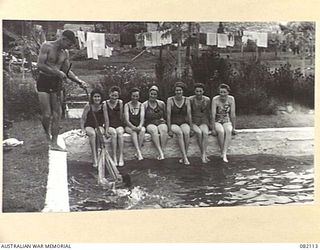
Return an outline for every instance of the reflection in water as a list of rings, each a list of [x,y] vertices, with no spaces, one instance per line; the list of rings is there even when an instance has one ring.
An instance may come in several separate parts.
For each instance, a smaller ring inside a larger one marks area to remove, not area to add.
[[[133,185],[132,190],[119,189],[115,191],[105,190],[97,184],[95,172],[88,163],[68,162],[68,176],[71,211],[91,211],[115,209],[137,209],[160,208],[195,207],[254,205],[270,205],[294,203],[311,203],[314,198],[313,156],[293,157],[282,157],[271,155],[252,155],[250,156],[230,156],[230,163],[224,164],[219,157],[211,157],[211,161],[207,164],[201,164],[199,159],[191,157],[191,166],[180,165],[177,159],[167,159],[163,161],[153,160],[134,161],[126,162],[126,166],[119,170],[124,173],[128,173],[131,177]]]

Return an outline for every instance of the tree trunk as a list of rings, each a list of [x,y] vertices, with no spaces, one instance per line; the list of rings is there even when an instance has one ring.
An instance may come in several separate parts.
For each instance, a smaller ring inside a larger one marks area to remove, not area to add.
[[[179,78],[180,79],[182,75],[182,58],[180,57],[182,57],[181,53],[182,55],[181,47],[182,41],[181,43],[181,38],[179,38],[178,43],[178,47],[177,52],[178,50],[178,58],[177,62],[178,60],[177,73],[177,78]]]

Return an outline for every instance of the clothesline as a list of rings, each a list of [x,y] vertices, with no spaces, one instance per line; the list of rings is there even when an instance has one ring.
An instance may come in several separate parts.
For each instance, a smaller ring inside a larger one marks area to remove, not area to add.
[[[87,54],[88,58],[92,58],[98,60],[98,56],[109,57],[112,55],[113,48],[106,45],[106,40],[113,42],[121,39],[119,34],[102,33],[81,31],[80,30],[75,33],[78,39],[79,47],[81,49],[87,48]],[[140,48],[146,47],[149,48],[154,47],[158,47],[164,45],[173,44],[172,34],[167,30],[163,31],[153,31],[140,33],[134,35],[135,42],[137,47]],[[215,33],[209,32],[207,33],[200,33],[200,44],[204,45],[215,46],[221,48],[234,47],[235,43],[235,34],[230,32],[226,33]],[[243,45],[247,45],[248,39],[256,43],[257,47],[262,47],[267,48],[268,44],[268,33],[264,32],[248,31],[244,31],[240,33],[241,37],[241,41]],[[57,34],[60,35],[62,34],[63,30],[57,30]]]

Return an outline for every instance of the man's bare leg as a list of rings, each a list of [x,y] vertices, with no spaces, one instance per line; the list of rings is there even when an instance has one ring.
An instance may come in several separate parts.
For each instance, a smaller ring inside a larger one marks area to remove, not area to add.
[[[59,92],[57,93],[51,93],[50,95],[52,115],[52,126],[51,130],[52,132],[52,138],[50,148],[52,150],[63,151],[67,151],[58,145],[57,140],[59,134],[60,126],[60,121],[62,112],[61,103],[61,93]]]
[[[51,109],[50,94],[45,92],[38,92],[38,96],[40,105],[41,113],[41,122],[43,127],[48,141],[51,141],[51,133],[50,129],[51,121]]]

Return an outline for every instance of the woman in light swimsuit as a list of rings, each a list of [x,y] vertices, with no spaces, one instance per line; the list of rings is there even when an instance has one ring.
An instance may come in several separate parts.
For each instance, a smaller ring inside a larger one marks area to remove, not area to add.
[[[109,123],[105,125],[107,133],[111,136],[111,141],[113,153],[113,159],[116,165],[120,167],[124,165],[123,152],[124,141],[123,136],[124,132],[123,123],[123,101],[119,99],[121,92],[119,86],[112,86],[109,91],[109,100],[106,101],[106,104]],[[119,161],[117,161],[117,145],[119,148]]]
[[[140,91],[138,88],[134,88],[130,90],[131,99],[132,100],[125,104],[124,109],[124,114],[126,125],[125,131],[131,135],[134,146],[136,148],[138,161],[139,160],[143,160],[143,157],[141,152],[141,148],[144,140],[145,132],[145,127],[143,127],[144,122],[144,118],[145,112],[144,107],[141,102],[138,101],[140,97]]]
[[[212,134],[218,136],[218,142],[220,149],[222,158],[224,162],[228,162],[227,155],[227,151],[231,141],[231,135],[235,133],[235,124],[236,120],[235,109],[235,100],[233,96],[229,95],[230,91],[230,87],[224,83],[219,86],[219,95],[213,97],[212,102]]]
[[[200,148],[201,156],[202,163],[206,163],[210,160],[207,157],[206,153],[208,142],[209,125],[210,117],[210,98],[203,95],[204,91],[204,85],[201,83],[195,83],[195,95],[189,97],[190,102],[191,106],[192,122],[193,129],[197,137],[198,144]]]
[[[183,158],[178,161],[186,165],[190,165],[187,155],[192,127],[190,128],[192,122],[191,117],[191,110],[190,103],[187,97],[183,96],[184,83],[180,82],[176,82],[174,88],[175,92],[174,96],[168,98],[167,103],[167,116],[168,132],[169,136],[173,136],[173,132],[177,136],[179,145]]]
[[[149,99],[143,103],[145,111],[145,124],[147,132],[150,133],[154,144],[159,154],[157,160],[164,160],[164,155],[162,147],[165,147],[167,141],[168,135],[168,128],[165,119],[165,115],[166,107],[163,101],[157,99],[159,90],[157,86],[152,86],[149,90]]]

